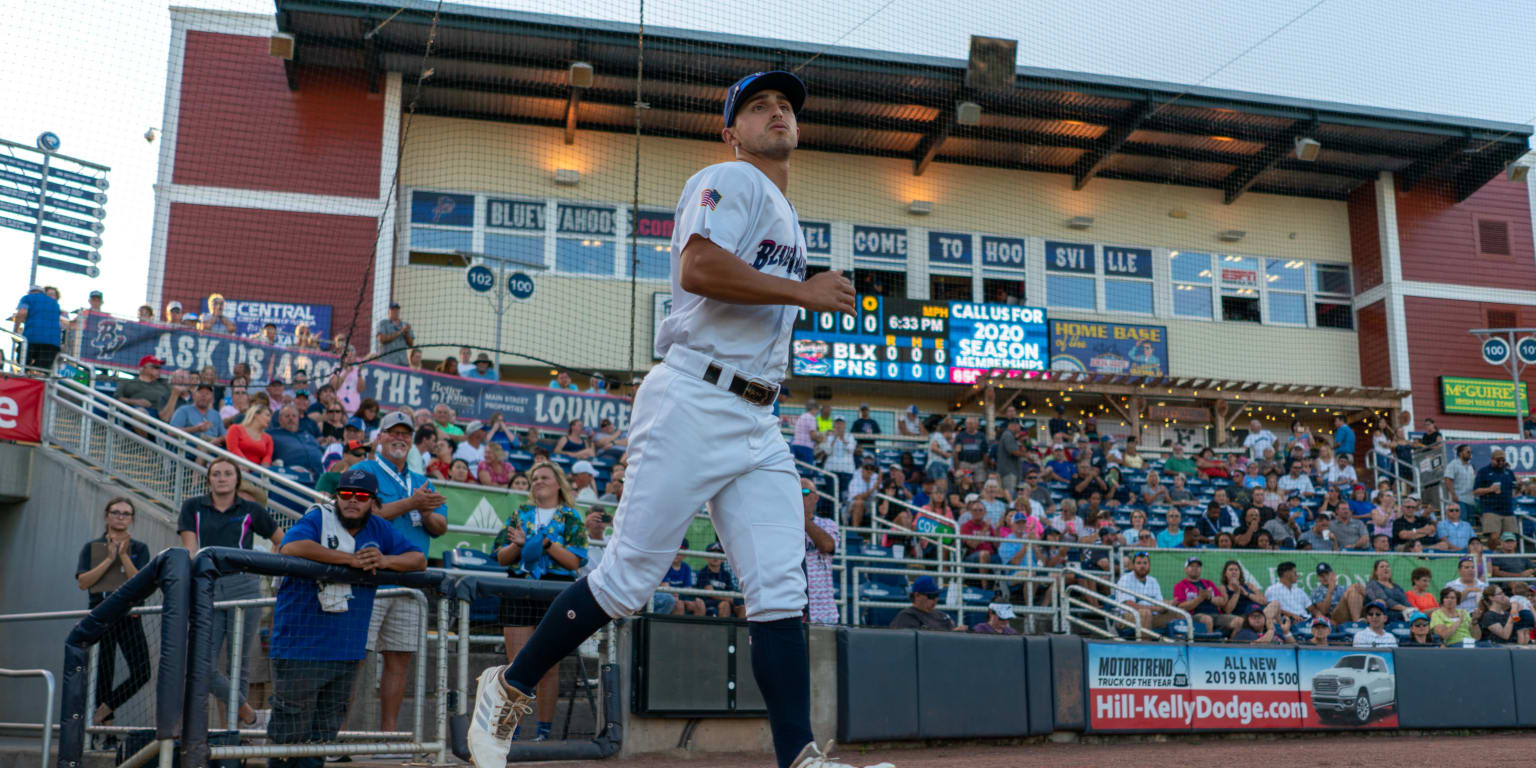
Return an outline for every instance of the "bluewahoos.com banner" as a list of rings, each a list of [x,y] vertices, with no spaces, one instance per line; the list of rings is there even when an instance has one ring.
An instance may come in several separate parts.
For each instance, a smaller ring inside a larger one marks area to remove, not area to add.
[[[304,304],[264,301],[246,301],[226,299],[224,313],[235,325],[239,336],[255,336],[268,322],[275,325],[280,346],[294,344],[295,330],[301,324],[308,326],[311,333],[320,337],[323,345],[328,344],[330,339],[332,307],[328,305]],[[208,312],[206,298],[200,311]]]
[[[1068,371],[1139,376],[1167,376],[1169,371],[1166,327],[1161,326],[1139,325],[1058,319],[1051,321],[1051,369]]]
[[[1148,645],[1121,643],[1087,643],[1088,725],[1094,731],[1280,730],[1396,727],[1395,671],[1392,652],[1342,648],[1312,649],[1278,645]]]
[[[570,420],[579,418],[592,426],[609,417],[620,430],[627,429],[631,404],[624,398],[470,379],[370,362],[359,371],[358,389],[362,397],[374,397],[385,409],[397,407],[430,408],[440,403],[453,407],[461,419],[488,420],[498,411],[509,424],[564,429]],[[107,315],[90,313],[78,352],[84,361],[135,371],[140,358],[150,354],[165,361],[168,370],[197,370],[212,365],[219,380],[229,380],[236,364],[245,363],[250,367],[253,382],[259,385],[276,376],[290,381],[295,371],[306,371],[313,382],[322,382],[336,369],[338,358],[327,353],[298,352],[245,339],[159,325],[119,320]]]

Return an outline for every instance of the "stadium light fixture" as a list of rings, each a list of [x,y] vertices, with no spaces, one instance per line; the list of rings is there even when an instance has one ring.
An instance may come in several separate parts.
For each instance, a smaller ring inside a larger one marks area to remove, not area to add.
[[[296,42],[294,34],[279,32],[269,36],[269,55],[289,61],[293,60]]]
[[[1246,231],[1236,230],[1226,230],[1218,233],[1218,237],[1221,241],[1230,242],[1234,242],[1242,240],[1246,235]]]
[[[572,62],[569,67],[569,85],[572,87],[583,88],[591,87],[594,81],[594,68],[589,62]]]
[[[974,102],[968,101],[957,103],[955,117],[957,125],[968,126],[974,126],[979,125],[982,109],[980,105]]]
[[[927,215],[932,213],[934,206],[933,201],[921,200],[912,200],[909,204],[908,210],[911,215]]]
[[[1536,157],[1532,153],[1528,152],[1513,160],[1506,168],[1506,176],[1509,181],[1516,182],[1524,182],[1529,174],[1531,162],[1536,161]]]
[[[1311,162],[1317,159],[1321,149],[1321,143],[1314,139],[1306,137],[1299,137],[1295,139],[1295,153],[1298,160]]]
[[[1094,223],[1094,218],[1087,216],[1076,216],[1066,221],[1067,227],[1078,230],[1085,230],[1091,228]]]
[[[553,179],[556,184],[563,185],[575,185],[579,183],[580,177],[579,170],[563,168],[555,170]]]

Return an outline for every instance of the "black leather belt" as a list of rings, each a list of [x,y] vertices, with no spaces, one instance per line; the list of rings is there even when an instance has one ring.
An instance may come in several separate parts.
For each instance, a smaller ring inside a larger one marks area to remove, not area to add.
[[[734,374],[727,386],[728,391],[755,405],[764,406],[771,405],[776,401],[780,386],[760,379],[750,378]],[[702,378],[708,383],[717,384],[724,369],[719,364],[711,362],[707,367]]]

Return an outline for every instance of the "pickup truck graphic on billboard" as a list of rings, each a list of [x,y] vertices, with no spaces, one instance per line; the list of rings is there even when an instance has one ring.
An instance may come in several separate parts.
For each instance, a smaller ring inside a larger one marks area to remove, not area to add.
[[[1306,726],[1397,727],[1394,660],[1390,653],[1352,653],[1340,651],[1318,651],[1299,653],[1299,668],[1303,683],[1303,698],[1310,703]]]

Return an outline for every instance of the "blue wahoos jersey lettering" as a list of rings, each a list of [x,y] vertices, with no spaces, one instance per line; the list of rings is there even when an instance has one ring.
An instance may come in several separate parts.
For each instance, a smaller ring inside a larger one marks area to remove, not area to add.
[[[804,256],[797,244],[780,244],[770,239],[765,239],[758,244],[755,260],[752,264],[753,268],[760,271],[765,268],[780,265],[787,265],[787,270],[799,279],[804,279],[806,265]]]

